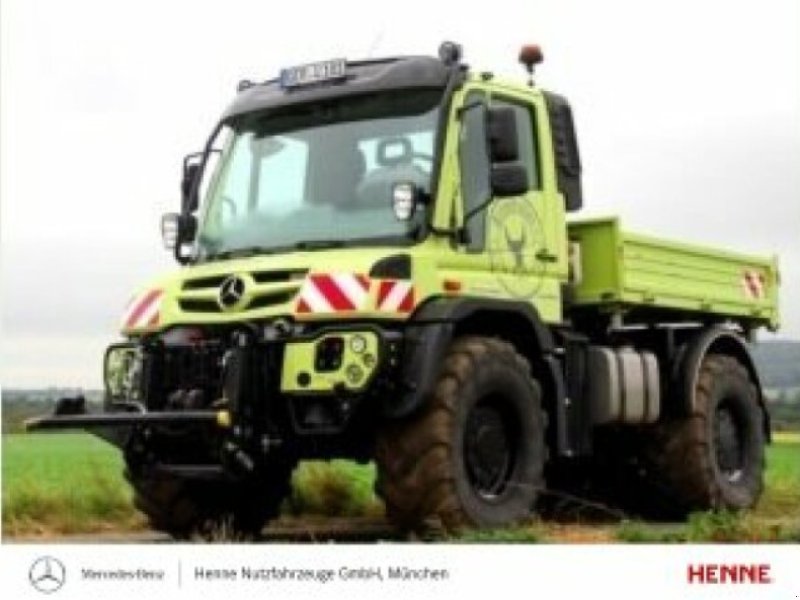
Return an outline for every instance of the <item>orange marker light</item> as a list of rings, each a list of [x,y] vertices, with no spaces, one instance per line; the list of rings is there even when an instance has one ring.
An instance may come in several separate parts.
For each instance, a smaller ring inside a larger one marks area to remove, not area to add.
[[[461,291],[462,285],[461,281],[455,280],[447,279],[443,281],[443,288],[445,292],[452,293],[457,293]]]
[[[524,45],[521,49],[519,55],[519,61],[525,68],[528,74],[528,85],[533,87],[534,83],[533,79],[535,66],[543,61],[543,54],[540,46],[533,44],[529,45]]]
[[[519,57],[519,62],[526,66],[532,66],[541,63],[543,60],[543,54],[540,46],[535,44],[521,46]]]

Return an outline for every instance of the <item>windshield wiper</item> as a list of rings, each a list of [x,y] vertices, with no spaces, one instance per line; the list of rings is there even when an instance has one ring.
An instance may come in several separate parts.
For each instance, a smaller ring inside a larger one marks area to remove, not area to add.
[[[270,247],[260,246],[251,246],[232,249],[210,254],[205,257],[205,260],[222,260],[247,257],[285,252],[290,249],[305,250],[315,250],[346,247],[347,242],[343,240],[311,240],[309,241],[303,241],[287,246]]]
[[[344,240],[310,240],[308,241],[302,241],[294,244],[294,248],[301,250],[312,250],[336,248],[344,248],[348,243]]]
[[[280,249],[260,246],[250,246],[248,247],[232,249],[210,254],[206,258],[207,260],[224,259],[247,257],[263,254],[272,254]]]

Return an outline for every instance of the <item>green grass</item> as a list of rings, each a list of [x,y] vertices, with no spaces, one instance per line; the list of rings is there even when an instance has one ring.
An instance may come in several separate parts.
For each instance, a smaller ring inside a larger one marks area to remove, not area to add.
[[[469,530],[446,540],[462,543],[535,543],[543,540],[543,527],[537,523],[529,524],[511,528],[506,528],[482,530]]]
[[[692,514],[685,525],[660,526],[636,521],[626,521],[617,528],[615,535],[620,541],[655,543],[682,542],[800,542],[800,437],[796,434],[778,435],[767,450],[767,469],[765,477],[765,490],[755,510],[741,513],[725,512],[704,512]]]
[[[632,521],[625,521],[617,527],[614,536],[616,540],[635,543],[731,543],[800,542],[800,524],[796,517],[778,520],[761,518],[757,512],[736,513],[723,511],[724,512],[699,512],[691,515],[685,524],[674,524],[664,525]]]
[[[800,484],[800,439],[786,438],[779,437],[768,447],[767,454],[767,468],[766,479],[767,485],[784,482],[789,483]]]
[[[768,449],[767,458],[767,469],[765,477],[765,490],[757,509],[757,514],[763,517],[780,518],[794,517],[796,522],[800,524],[800,439],[778,437]]]
[[[96,438],[83,434],[14,435],[4,435],[2,441],[3,509],[2,522],[4,535],[66,533],[142,527],[145,520],[133,509],[129,488],[122,476],[123,465],[118,451]],[[609,534],[612,539],[635,542],[739,541],[800,541],[800,436],[776,436],[776,442],[768,448],[765,492],[756,510],[740,515],[726,513],[693,515],[687,524],[667,527],[634,521],[623,523]],[[293,492],[284,505],[284,511],[291,515],[349,516],[379,516],[384,509],[372,490],[375,474],[374,465],[360,465],[344,460],[302,462],[293,475]],[[532,525],[517,528],[465,533],[459,540],[470,542],[529,542],[551,539],[548,524],[537,522]]]
[[[2,440],[3,518],[3,533],[13,534],[17,532],[39,533],[89,531],[111,526],[131,527],[139,520],[132,505],[129,489],[122,476],[122,462],[119,454],[99,439],[83,434],[53,434],[44,436],[4,435]]]
[[[286,504],[286,511],[294,515],[355,516],[379,516],[383,514],[383,505],[376,497],[373,490],[375,475],[375,468],[373,464],[362,465],[343,460],[313,461],[301,463],[293,474],[293,488],[292,493]]]
[[[97,438],[84,434],[61,433],[41,435],[9,434],[2,438],[3,530],[5,535],[64,533],[120,528],[142,527],[145,521],[134,509],[129,488],[122,475],[123,462],[118,451]],[[294,515],[349,516],[381,516],[383,505],[375,496],[372,488],[375,476],[374,465],[361,465],[343,460],[302,462],[293,474],[293,490],[284,507],[285,512]]]

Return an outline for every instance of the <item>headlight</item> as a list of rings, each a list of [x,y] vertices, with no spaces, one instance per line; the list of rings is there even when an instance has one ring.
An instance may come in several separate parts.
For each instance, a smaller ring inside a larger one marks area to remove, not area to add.
[[[130,398],[134,392],[141,370],[142,358],[140,349],[133,346],[122,345],[110,347],[106,354],[104,368],[104,380],[107,394],[112,398]]]

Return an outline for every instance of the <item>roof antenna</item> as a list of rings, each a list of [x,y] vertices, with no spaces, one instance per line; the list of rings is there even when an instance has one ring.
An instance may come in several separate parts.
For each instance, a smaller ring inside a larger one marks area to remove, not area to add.
[[[528,85],[533,88],[534,84],[534,70],[535,66],[543,61],[543,54],[540,45],[532,44],[530,45],[524,45],[521,49],[519,55],[519,62],[524,65],[528,74]]]

